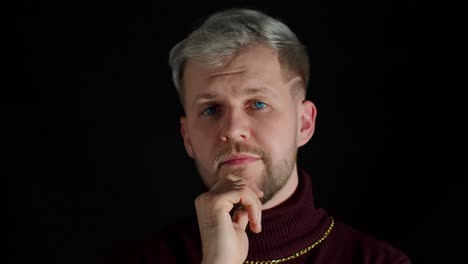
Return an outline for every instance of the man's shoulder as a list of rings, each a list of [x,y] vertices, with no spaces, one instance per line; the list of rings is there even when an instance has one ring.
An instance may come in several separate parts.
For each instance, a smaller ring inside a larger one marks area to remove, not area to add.
[[[396,263],[407,264],[411,263],[406,254],[396,247],[385,241],[363,232],[339,220],[335,220],[335,225],[333,230],[330,234],[329,243],[335,252],[339,252],[348,258],[354,259],[356,263],[376,263],[380,264],[389,263]]]

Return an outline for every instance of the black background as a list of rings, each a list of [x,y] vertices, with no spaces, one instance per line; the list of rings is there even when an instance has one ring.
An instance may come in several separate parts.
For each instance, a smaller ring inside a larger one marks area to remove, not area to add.
[[[13,148],[7,150],[7,166],[13,166],[13,173],[7,172],[7,204],[9,263],[99,263],[112,248],[125,242],[145,237],[161,229],[164,225],[193,213],[193,200],[200,189],[193,165],[183,149],[178,122],[181,112],[167,61],[170,48],[189,33],[200,20],[212,12],[227,7],[245,7],[258,8],[288,24],[309,49],[311,60],[311,81],[308,96],[318,107],[316,132],[310,143],[300,149],[298,163],[312,175],[317,206],[326,208],[332,215],[369,234],[385,240],[404,251],[416,263],[428,262],[468,261],[465,245],[468,235],[465,216],[467,161],[463,89],[456,79],[458,75],[454,65],[458,59],[450,23],[452,8],[435,1],[328,1],[301,3],[294,1],[268,2],[250,1],[209,2],[105,1],[78,1],[68,4],[39,1],[22,2],[14,11],[14,37],[3,40],[13,47],[6,52],[13,56],[4,86],[4,130],[10,133],[4,138]]]

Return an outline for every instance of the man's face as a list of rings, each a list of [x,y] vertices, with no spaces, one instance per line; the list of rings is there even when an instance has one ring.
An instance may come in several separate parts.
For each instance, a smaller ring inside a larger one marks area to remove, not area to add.
[[[296,171],[296,158],[297,148],[307,142],[312,135],[315,119],[315,108],[310,101],[302,102],[302,96],[292,92],[293,87],[301,85],[299,76],[288,81],[283,76],[276,52],[265,46],[256,45],[245,49],[227,65],[220,68],[210,68],[193,61],[188,61],[185,66],[183,81],[186,116],[181,118],[181,128],[185,147],[189,156],[193,158],[204,183],[209,189],[221,178],[229,174],[234,174],[244,177],[251,184],[256,184],[264,193],[263,202],[267,201],[279,191]]]

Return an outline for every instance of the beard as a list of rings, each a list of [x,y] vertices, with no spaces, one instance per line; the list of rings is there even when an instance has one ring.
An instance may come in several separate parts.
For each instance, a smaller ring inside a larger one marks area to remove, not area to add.
[[[287,183],[292,173],[294,166],[294,162],[296,158],[296,152],[293,151],[289,158],[284,159],[278,162],[278,164],[273,164],[272,161],[271,156],[260,148],[237,142],[231,142],[231,143],[217,153],[216,153],[214,165],[215,171],[215,175],[210,176],[208,170],[203,169],[202,165],[194,154],[194,159],[196,167],[206,187],[209,188],[214,185],[215,181],[221,177],[220,166],[221,163],[226,157],[235,153],[244,153],[253,154],[259,156],[264,163],[264,167],[259,174],[261,174],[256,183],[258,187],[264,194],[260,201],[264,204],[273,198],[275,194],[281,190]],[[237,176],[245,177],[247,167],[239,167],[229,171],[231,173]],[[210,185],[207,181],[207,179],[215,179]]]
[[[265,165],[265,169],[263,170],[263,174],[259,183],[258,184],[259,189],[263,191],[265,195],[259,200],[264,204],[273,198],[275,194],[281,190],[284,187],[291,176],[294,167],[293,160],[282,160],[279,164],[274,167],[270,164],[270,166]]]

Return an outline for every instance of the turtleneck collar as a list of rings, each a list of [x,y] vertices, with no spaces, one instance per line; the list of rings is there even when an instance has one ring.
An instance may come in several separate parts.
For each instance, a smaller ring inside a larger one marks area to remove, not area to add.
[[[249,237],[249,251],[247,260],[271,260],[286,257],[295,253],[309,246],[319,239],[324,234],[330,223],[329,217],[324,210],[315,208],[313,197],[311,178],[305,171],[298,169],[299,182],[297,188],[291,197],[276,207],[262,211],[262,232],[258,234],[253,233],[248,227],[246,231]]]

